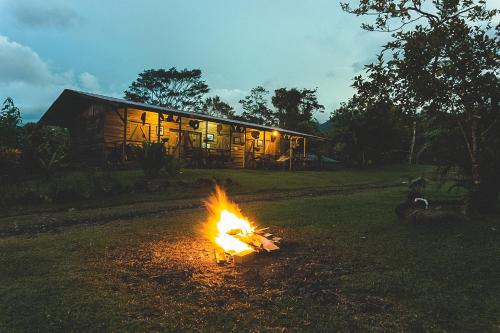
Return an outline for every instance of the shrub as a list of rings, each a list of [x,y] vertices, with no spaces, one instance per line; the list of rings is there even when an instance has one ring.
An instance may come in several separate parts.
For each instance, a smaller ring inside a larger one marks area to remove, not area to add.
[[[137,161],[141,159],[142,155],[143,147],[133,144],[127,144],[125,147],[125,152],[127,160],[128,161]]]
[[[21,114],[19,108],[15,106],[14,101],[9,96],[3,103],[0,109],[0,147],[19,148],[22,140],[22,127],[20,126],[22,122]]]
[[[13,148],[0,147],[0,184],[4,185],[9,184],[16,182],[21,175],[20,162],[21,150]]]
[[[168,175],[172,176],[176,175],[180,173],[181,165],[180,161],[176,158],[170,155],[166,155],[165,160],[165,171]]]
[[[160,172],[165,165],[166,159],[166,149],[162,143],[156,143],[144,142],[142,149],[139,154],[139,161],[142,168],[146,177],[151,178],[159,176]]]
[[[40,171],[47,176],[52,175],[54,171],[63,166],[69,151],[69,134],[67,130],[63,128],[51,126],[47,126],[41,127],[34,125],[26,128],[26,136],[23,151],[22,161],[24,166],[32,171]]]

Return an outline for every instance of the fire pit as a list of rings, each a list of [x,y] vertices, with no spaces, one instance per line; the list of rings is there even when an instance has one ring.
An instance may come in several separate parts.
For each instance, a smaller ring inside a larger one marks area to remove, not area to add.
[[[272,237],[271,233],[267,232],[268,228],[258,228],[247,219],[241,212],[237,204],[229,200],[225,192],[217,185],[214,192],[205,202],[209,215],[206,227],[206,232],[210,240],[214,243],[215,247],[214,253],[217,264],[243,264],[253,259],[255,254],[264,251],[269,252],[277,250],[280,248],[275,244],[280,242],[280,237]]]

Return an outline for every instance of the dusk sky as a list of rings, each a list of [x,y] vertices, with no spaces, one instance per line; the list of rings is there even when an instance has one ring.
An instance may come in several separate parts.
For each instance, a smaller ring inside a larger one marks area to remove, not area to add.
[[[352,95],[352,78],[362,70],[363,65],[373,60],[388,36],[380,33],[366,33],[360,27],[361,19],[342,12],[338,1],[318,0],[314,1],[298,0],[203,0],[161,1],[101,0],[71,1],[57,0],[0,0],[0,99],[11,96],[22,110],[24,121],[36,121],[65,87],[119,97],[123,97],[123,92],[142,70],[152,68],[200,68],[212,94],[216,94],[240,111],[238,101],[246,95],[253,86],[262,85],[270,91],[280,87],[317,88],[320,102],[325,105],[327,111],[317,119],[324,122],[333,109]]]

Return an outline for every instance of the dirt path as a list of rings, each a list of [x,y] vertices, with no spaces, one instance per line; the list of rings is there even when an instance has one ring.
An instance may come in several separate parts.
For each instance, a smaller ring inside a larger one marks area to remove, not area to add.
[[[48,213],[22,215],[10,217],[0,218],[0,237],[19,235],[34,235],[54,231],[60,231],[70,227],[81,225],[101,225],[119,219],[127,219],[158,214],[166,214],[170,212],[189,209],[198,209],[204,206],[201,198],[145,202],[101,208],[93,208],[81,210],[72,210]],[[389,183],[367,183],[363,184],[346,185],[314,188],[306,188],[286,190],[271,190],[245,194],[234,195],[230,198],[238,203],[284,200],[303,197],[334,195],[386,189],[401,186],[401,184]]]

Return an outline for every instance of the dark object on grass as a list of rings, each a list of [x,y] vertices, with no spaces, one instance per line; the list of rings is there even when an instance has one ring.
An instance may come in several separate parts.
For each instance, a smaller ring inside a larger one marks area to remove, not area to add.
[[[428,209],[428,204],[427,200],[423,198],[420,192],[415,189],[410,189],[406,201],[400,204],[396,207],[395,211],[399,219],[403,219],[407,217],[413,210],[418,209]]]
[[[427,184],[427,180],[422,177],[418,177],[413,179],[409,179],[409,190],[406,201],[400,204],[395,208],[395,212],[399,219],[405,219],[413,210],[420,209],[427,209],[429,205],[427,200],[423,197],[422,192]]]
[[[434,225],[452,223],[463,222],[465,219],[464,215],[453,211],[448,210],[428,209],[417,209],[410,212],[407,217],[407,222],[417,225],[425,225],[430,224]]]

